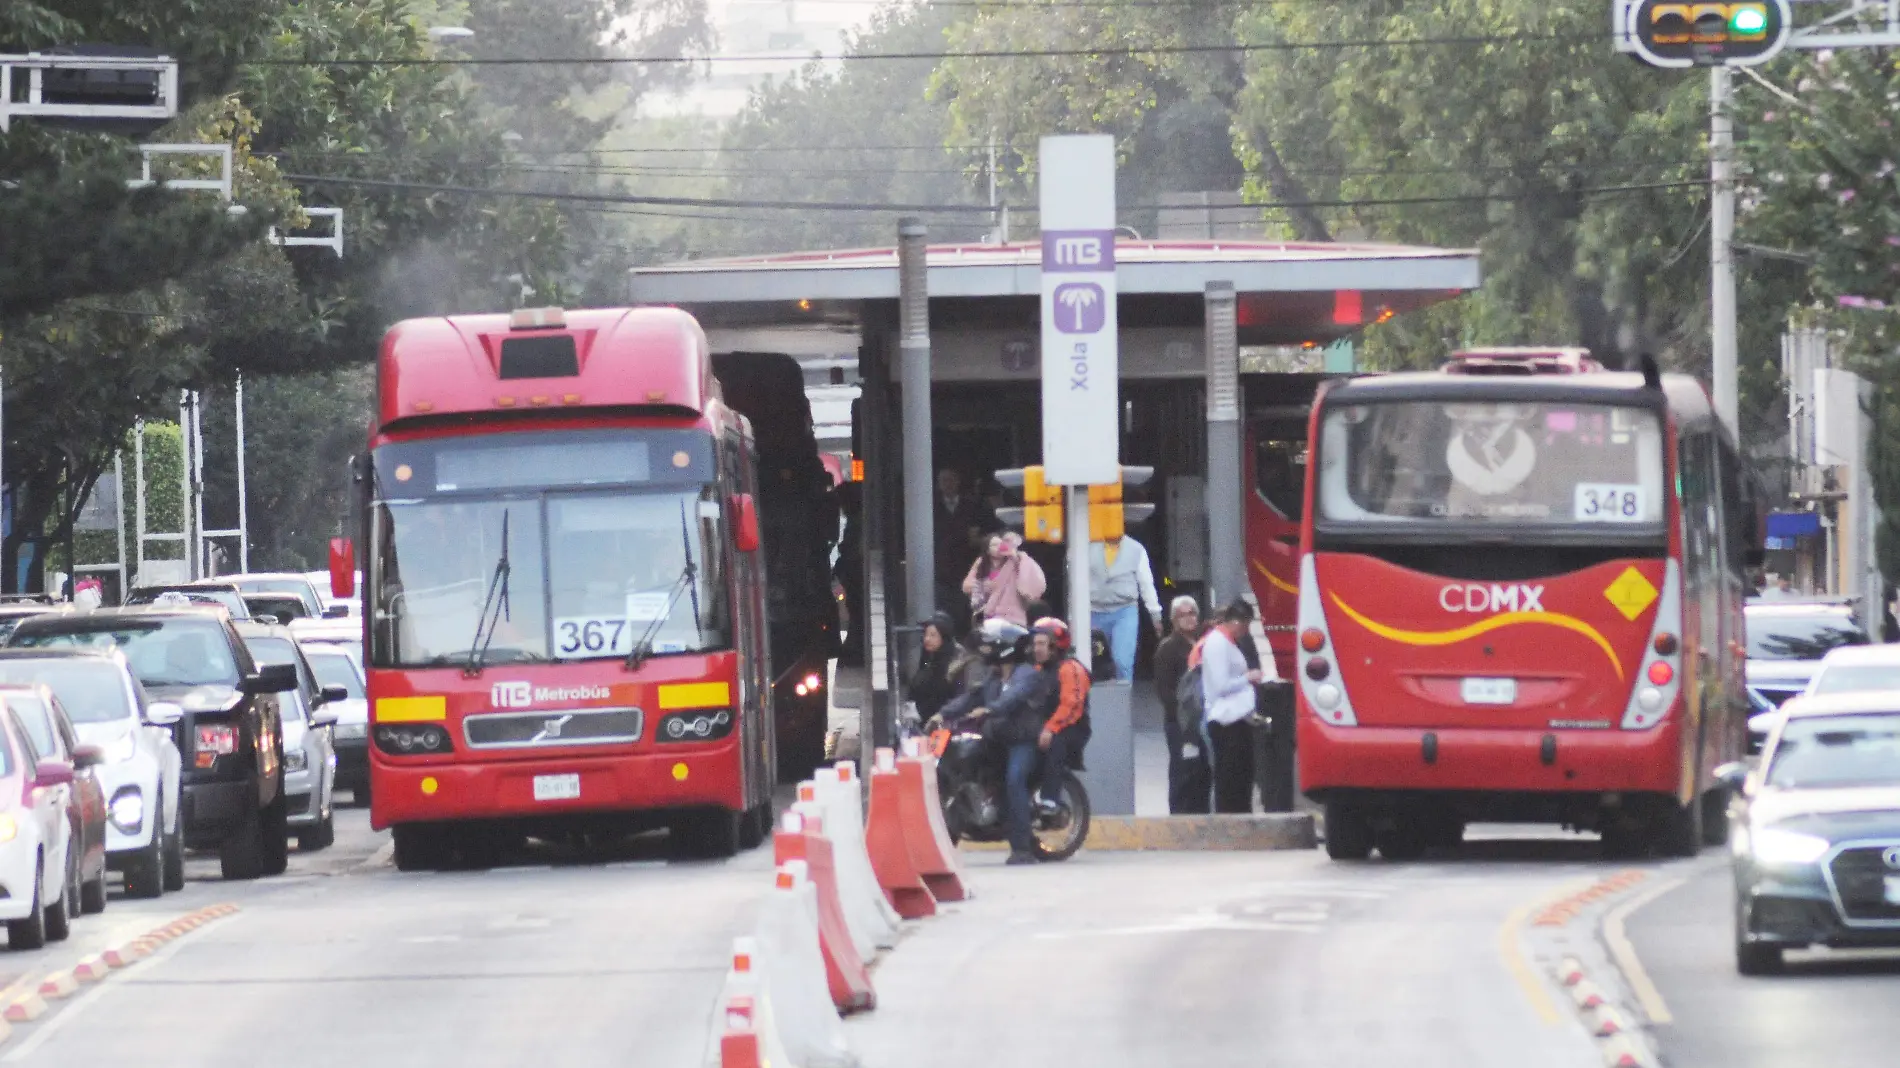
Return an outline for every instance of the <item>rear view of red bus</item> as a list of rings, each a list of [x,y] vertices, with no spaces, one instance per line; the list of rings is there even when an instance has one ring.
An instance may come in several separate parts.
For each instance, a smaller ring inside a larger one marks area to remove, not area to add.
[[[1745,513],[1737,452],[1697,382],[1675,376],[1605,372],[1579,350],[1500,350],[1457,357],[1440,372],[1373,377],[1331,384],[1314,405],[1302,540],[1298,649],[1298,758],[1301,789],[1324,806],[1328,851],[1335,859],[1404,858],[1459,841],[1468,822],[1550,823],[1600,832],[1609,853],[1688,855],[1725,834],[1724,798],[1711,772],[1746,746],[1741,650]]]
[[[523,836],[610,835],[664,825],[688,853],[723,856],[756,843],[769,826],[773,760],[751,438],[745,422],[722,402],[702,330],[690,316],[673,309],[541,311],[403,321],[384,338],[369,455],[361,467],[372,824],[393,829],[396,865],[404,870],[484,862]],[[348,553],[336,554],[332,584],[348,587]]]

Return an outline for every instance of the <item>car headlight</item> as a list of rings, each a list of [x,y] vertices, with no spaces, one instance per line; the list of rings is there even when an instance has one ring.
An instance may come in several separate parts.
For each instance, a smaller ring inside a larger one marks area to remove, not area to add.
[[[110,763],[121,763],[128,762],[135,758],[138,752],[138,740],[135,733],[129,732],[115,739],[104,748],[105,760]]]
[[[1766,865],[1797,866],[1815,863],[1830,849],[1831,843],[1826,839],[1802,833],[1772,828],[1757,829],[1752,836],[1752,852],[1755,862]]]
[[[111,820],[122,832],[130,834],[138,832],[142,824],[144,814],[142,794],[135,788],[127,788],[115,796],[109,806]]]
[[[335,737],[339,739],[362,739],[367,737],[367,723],[338,723],[335,728]]]
[[[18,826],[13,816],[6,814],[0,814],[0,842],[12,841],[17,836]]]
[[[307,767],[308,759],[305,751],[300,747],[285,752],[285,765],[287,771],[301,771]]]

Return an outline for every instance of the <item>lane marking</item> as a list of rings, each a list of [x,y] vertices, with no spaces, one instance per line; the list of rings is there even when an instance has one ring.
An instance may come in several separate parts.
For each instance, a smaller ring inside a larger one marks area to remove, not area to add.
[[[1613,959],[1649,1021],[1654,1024],[1673,1023],[1673,1015],[1640,959],[1626,932],[1626,921],[1636,911],[1688,882],[1689,878],[1685,876],[1671,879],[1653,886],[1646,892],[1618,905],[1606,916],[1603,927],[1604,938]]]
[[[1528,920],[1534,913],[1591,885],[1594,880],[1580,880],[1566,885],[1558,891],[1522,904],[1508,916],[1499,930],[1498,948],[1503,965],[1522,990],[1536,1015],[1548,1026],[1558,1026],[1562,1021],[1543,978],[1530,964],[1522,944],[1522,933]]]

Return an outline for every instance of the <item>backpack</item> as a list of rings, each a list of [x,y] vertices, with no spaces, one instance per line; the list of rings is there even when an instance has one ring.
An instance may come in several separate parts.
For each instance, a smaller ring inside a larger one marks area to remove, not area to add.
[[[1205,705],[1202,681],[1202,666],[1197,663],[1184,673],[1176,689],[1176,721],[1181,730],[1181,736],[1185,739],[1198,739],[1201,734],[1201,727],[1205,714]]]

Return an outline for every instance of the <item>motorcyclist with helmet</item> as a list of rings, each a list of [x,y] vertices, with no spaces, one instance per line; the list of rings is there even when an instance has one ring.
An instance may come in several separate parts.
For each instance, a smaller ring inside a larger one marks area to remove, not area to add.
[[[1057,617],[1045,617],[1035,620],[1031,630],[1033,638],[1032,659],[1046,677],[1047,695],[1055,696],[1038,737],[1038,748],[1045,754],[1041,778],[1039,812],[1052,815],[1059,811],[1062,781],[1072,760],[1079,766],[1081,753],[1092,732],[1087,716],[1091,680],[1089,670],[1073,656],[1073,639],[1069,626]]]
[[[984,622],[977,650],[993,671],[983,684],[946,703],[938,714],[946,725],[960,719],[982,719],[984,735],[993,743],[1006,747],[1006,784],[1007,828],[1011,851],[1007,863],[1013,865],[1038,863],[1029,785],[1040,755],[1038,738],[1050,701],[1052,676],[1025,662],[1032,644],[1030,632],[1005,620],[993,619]]]

